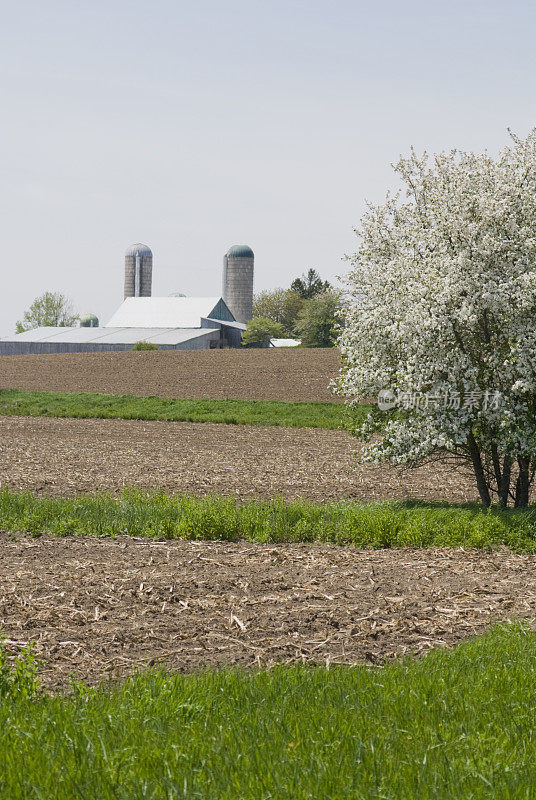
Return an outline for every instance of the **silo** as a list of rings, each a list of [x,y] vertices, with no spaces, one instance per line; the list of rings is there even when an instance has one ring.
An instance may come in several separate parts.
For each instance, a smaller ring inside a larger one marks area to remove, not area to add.
[[[152,274],[153,254],[149,247],[140,243],[136,243],[127,249],[125,256],[125,267],[124,298],[133,297],[147,297],[151,296],[152,288]]]
[[[79,320],[80,327],[99,327],[99,321],[96,315],[92,314],[87,314],[83,316]]]
[[[223,298],[236,320],[240,322],[246,323],[252,318],[253,308],[253,289],[254,253],[248,245],[235,245],[229,249],[224,258],[223,283]]]

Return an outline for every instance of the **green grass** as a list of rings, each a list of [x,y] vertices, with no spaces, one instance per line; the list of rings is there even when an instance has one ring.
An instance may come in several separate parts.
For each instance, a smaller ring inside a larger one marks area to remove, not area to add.
[[[327,542],[374,548],[412,546],[424,547],[441,546],[489,548],[505,545],[517,551],[536,552],[536,508],[482,511],[476,504],[461,506],[407,502],[360,503],[344,501],[319,504],[309,501],[249,500],[239,504],[235,499],[216,496],[199,497],[127,490],[118,499],[106,494],[84,495],[72,498],[37,496],[29,492],[16,493],[4,488],[0,493],[0,530],[38,535],[43,532],[61,535],[117,536],[122,534],[149,538],[267,542]]]
[[[330,402],[288,402],[224,399],[183,399],[80,393],[29,392],[17,390],[1,390],[0,395],[0,415],[84,418],[156,420],[280,426],[287,427],[313,427],[335,429],[347,426],[350,414],[345,404]],[[371,407],[365,404],[352,412],[352,420],[366,417]]]
[[[210,672],[186,676],[155,671],[135,676],[119,686],[88,690],[78,685],[68,696],[45,696],[29,692],[25,675],[5,692],[0,707],[0,796],[12,800],[178,800],[437,800],[509,800],[534,798],[536,782],[536,636],[521,626],[500,627],[451,651],[436,650],[421,660],[403,660],[382,667],[280,667],[257,673],[234,671]]]

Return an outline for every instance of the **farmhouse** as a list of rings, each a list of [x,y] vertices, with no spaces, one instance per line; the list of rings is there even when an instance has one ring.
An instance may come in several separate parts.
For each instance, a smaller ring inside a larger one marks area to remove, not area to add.
[[[252,318],[254,253],[247,245],[236,245],[230,248],[224,257],[222,296],[194,298],[180,297],[152,297],[152,278],[153,254],[149,247],[138,242],[127,249],[125,256],[124,301],[106,325],[100,327],[97,317],[91,314],[81,318],[79,327],[43,327],[30,330],[0,340],[0,355],[42,353],[90,352],[128,350],[138,341],[150,342],[165,350],[174,349],[189,350],[240,347],[247,321]]]

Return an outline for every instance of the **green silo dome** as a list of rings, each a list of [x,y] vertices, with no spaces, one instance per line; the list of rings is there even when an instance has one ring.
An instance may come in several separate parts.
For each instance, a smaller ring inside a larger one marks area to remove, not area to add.
[[[228,258],[253,258],[254,254],[252,250],[249,246],[245,245],[234,245],[228,250],[227,255]]]
[[[80,327],[99,327],[99,320],[97,316],[93,314],[86,314],[80,318]]]

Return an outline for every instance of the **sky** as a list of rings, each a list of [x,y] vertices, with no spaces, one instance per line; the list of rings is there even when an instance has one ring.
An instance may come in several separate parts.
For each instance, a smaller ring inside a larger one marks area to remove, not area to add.
[[[255,289],[287,287],[294,278],[312,266],[330,281],[346,271],[345,255],[355,250],[357,227],[367,202],[379,202],[397,184],[390,165],[413,146],[433,152],[452,148],[496,152],[507,143],[507,127],[524,136],[536,123],[536,6],[525,1],[381,1],[207,0],[90,0],[3,0],[0,40],[0,212],[3,262],[0,301],[0,336],[10,335],[35,297],[46,291],[63,291],[80,313],[94,312],[105,324],[122,301],[124,250],[133,242],[147,243],[154,253],[153,294],[163,296],[179,291],[191,296],[220,294],[222,257],[230,245],[246,243],[255,251]]]

